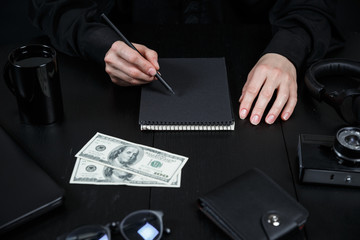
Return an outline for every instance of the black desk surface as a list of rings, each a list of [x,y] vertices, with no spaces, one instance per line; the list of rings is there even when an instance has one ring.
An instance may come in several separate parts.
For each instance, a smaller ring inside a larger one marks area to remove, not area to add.
[[[248,120],[242,121],[238,118],[238,99],[248,73],[257,60],[270,38],[270,30],[268,26],[257,25],[221,26],[199,26],[187,25],[174,28],[162,27],[134,28],[138,31],[125,30],[126,35],[134,42],[142,43],[158,51],[160,57],[225,57],[227,66],[234,113],[236,117],[236,130],[229,132],[141,132],[138,123],[140,87],[122,88],[112,84],[102,68],[80,59],[59,54],[59,64],[65,114],[65,119],[61,122],[46,126],[33,126],[20,123],[18,116],[16,101],[6,87],[3,81],[0,81],[0,123],[29,155],[57,182],[66,190],[66,197],[64,206],[16,229],[1,237],[5,239],[51,239],[80,225],[94,223],[105,223],[121,219],[130,212],[140,209],[158,209],[164,211],[164,225],[173,231],[166,239],[229,239],[197,209],[197,198],[202,195],[253,167],[263,170],[288,192],[299,200],[311,213],[305,228],[305,234],[308,239],[337,239],[357,239],[360,234],[360,189],[354,188],[300,184],[298,180],[297,149],[298,133],[333,134],[345,124],[329,107],[311,100],[300,83],[298,104],[294,114],[288,122],[278,121],[270,126],[263,123],[253,127]],[[99,132],[137,143],[147,145],[190,157],[182,172],[182,180],[180,189],[116,186],[75,185],[68,184],[76,160],[74,154],[97,132]],[[0,47],[0,66],[5,63],[8,52],[19,44]],[[360,49],[356,49],[359,54],[349,51],[353,58],[360,58]]]

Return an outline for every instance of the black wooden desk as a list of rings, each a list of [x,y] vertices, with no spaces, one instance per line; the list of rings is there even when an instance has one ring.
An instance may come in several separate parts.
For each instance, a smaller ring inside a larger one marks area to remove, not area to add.
[[[356,227],[360,221],[357,217],[360,210],[359,199],[360,190],[317,186],[302,186],[297,182],[296,147],[297,134],[307,129],[314,129],[304,121],[313,121],[311,113],[301,102],[291,120],[284,124],[279,121],[270,126],[263,123],[253,127],[247,120],[241,121],[238,117],[238,99],[248,73],[257,60],[270,38],[270,30],[268,26],[257,25],[221,26],[190,26],[134,28],[124,31],[131,41],[142,43],[158,51],[160,57],[226,57],[234,113],[236,118],[236,130],[231,132],[140,132],[138,124],[140,87],[123,88],[113,85],[101,68],[81,59],[59,55],[59,64],[65,114],[65,119],[61,122],[46,126],[31,126],[20,123],[15,99],[8,90],[3,81],[0,81],[0,123],[10,134],[49,175],[66,190],[65,206],[24,225],[2,237],[6,239],[51,239],[80,225],[95,223],[105,223],[115,220],[120,220],[126,215],[134,210],[150,208],[164,210],[164,225],[173,231],[166,239],[229,239],[197,209],[197,198],[251,168],[256,167],[264,171],[292,195],[299,198],[310,211],[310,219],[305,229],[309,239],[325,239],[330,230],[335,239],[346,239],[339,237],[343,234],[349,238],[359,236],[359,231]],[[189,159],[182,172],[181,189],[116,186],[70,185],[69,181],[75,162],[75,154],[97,131],[105,134],[187,156]],[[0,47],[0,65],[4,64],[8,52],[17,45]],[[335,123],[334,127],[322,126],[325,133],[335,129]],[[338,120],[334,114],[328,117]]]
[[[324,103],[320,103],[312,99],[302,84],[300,84],[299,93],[299,100],[294,114],[291,121],[281,123],[283,131],[292,171],[294,175],[294,181],[299,201],[310,211],[310,216],[306,225],[306,231],[309,239],[359,239],[360,233],[360,217],[360,188],[338,187],[325,185],[303,184],[299,184],[298,177],[297,146],[299,133],[306,134],[330,135],[334,136],[340,128],[350,126],[342,120],[333,109]],[[346,58],[360,61],[360,33],[352,33],[348,38],[343,49],[328,57],[335,57]]]

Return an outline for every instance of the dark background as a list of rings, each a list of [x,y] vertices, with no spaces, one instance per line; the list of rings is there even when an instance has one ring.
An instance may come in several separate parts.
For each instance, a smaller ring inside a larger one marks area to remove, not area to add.
[[[198,239],[224,239],[222,232],[212,226],[208,220],[196,210],[194,199],[233,177],[249,167],[260,166],[289,192],[295,196],[312,213],[305,227],[310,239],[358,239],[360,210],[358,202],[360,192],[347,188],[299,184],[296,176],[298,166],[296,162],[298,133],[330,134],[336,130],[341,122],[335,112],[328,106],[311,100],[299,89],[299,101],[292,121],[283,122],[270,126],[263,125],[252,127],[249,122],[237,120],[238,130],[231,134],[215,133],[203,134],[193,133],[185,134],[141,133],[131,130],[137,128],[137,111],[140,92],[138,88],[116,88],[108,81],[102,81],[105,75],[105,71],[90,68],[88,63],[59,54],[63,77],[64,101],[68,119],[64,125],[57,125],[51,129],[21,127],[11,116],[16,116],[14,99],[1,81],[1,122],[40,165],[51,176],[61,183],[68,180],[72,171],[73,154],[68,149],[79,149],[92,135],[94,130],[112,135],[111,133],[121,133],[121,138],[188,156],[192,159],[209,159],[221,152],[221,159],[235,159],[234,156],[243,156],[241,160],[222,165],[220,171],[217,157],[214,162],[202,161],[191,161],[187,164],[181,190],[122,188],[121,192],[115,194],[111,186],[94,190],[93,186],[80,186],[63,184],[67,192],[66,209],[41,219],[13,232],[14,238],[8,239],[24,239],[26,235],[33,239],[46,239],[50,236],[66,232],[79,223],[107,222],[109,219],[120,218],[126,213],[119,208],[105,208],[87,212],[99,206],[113,206],[115,200],[118,207],[126,203],[127,211],[143,208],[163,209],[168,218],[164,221],[173,231],[173,236],[194,236],[186,239],[194,239],[199,235]],[[269,39],[268,26],[244,26],[238,29],[224,29],[224,38],[216,31],[208,31],[208,35],[199,34],[198,30],[209,30],[213,26],[188,26],[180,26],[183,34],[174,31],[172,36],[168,36],[170,31],[166,27],[158,28],[156,34],[148,34],[154,31],[149,28],[139,32],[132,32],[131,39],[147,40],[148,38],[173,39],[167,44],[150,39],[153,47],[166,57],[203,56],[216,56],[220,53],[229,59],[229,77],[232,81],[231,94],[235,104],[246,75],[256,61],[258,55]],[[1,34],[0,44],[20,45],[41,34],[38,30],[34,29],[27,20],[26,1],[13,0],[8,3],[0,2]],[[360,28],[358,12],[360,5],[360,0],[341,1],[337,10],[339,25],[346,35],[355,31],[359,39]],[[359,60],[359,40],[354,39],[349,38],[348,42],[354,43],[340,56],[352,56]],[[255,151],[255,155],[244,156],[242,150],[261,145],[263,151]],[[169,199],[162,197],[170,194],[179,201],[176,207],[166,204]],[[221,41],[209,41],[206,49],[197,48],[206,38],[214,38]],[[95,98],[85,98],[99,89],[100,102]],[[263,157],[265,152],[277,157],[271,161]],[[196,42],[192,45],[180,44],[189,38]],[[215,177],[208,171],[230,173]],[[186,233],[182,230],[192,228],[200,230],[194,233]],[[100,105],[104,111],[104,117],[96,115]],[[94,116],[91,121],[84,121],[85,116]],[[212,151],[197,151],[205,146]],[[48,161],[49,156],[56,156],[56,161]],[[84,111],[83,115],[78,116],[79,108]],[[84,89],[83,95],[79,95],[78,89]],[[128,201],[132,196],[136,196],[136,201]],[[6,61],[2,56],[0,67]],[[129,104],[121,99],[126,99],[134,104]],[[261,133],[261,138],[252,137]],[[72,104],[80,99],[79,105]],[[210,45],[218,42],[222,43],[215,46]],[[84,108],[92,105],[98,108]],[[42,153],[46,146],[47,154]],[[60,136],[53,139],[52,134]],[[233,81],[239,77],[241,81]],[[237,105],[233,105],[235,113]]]
[[[27,13],[28,1],[20,0],[4,0],[0,2],[0,24],[1,28],[0,40],[0,44],[20,43],[25,43],[31,39],[42,34],[40,31],[31,25],[30,21],[28,20]],[[337,20],[341,29],[342,29],[346,37],[350,32],[360,32],[360,16],[359,12],[360,8],[360,0],[338,0],[337,16]]]

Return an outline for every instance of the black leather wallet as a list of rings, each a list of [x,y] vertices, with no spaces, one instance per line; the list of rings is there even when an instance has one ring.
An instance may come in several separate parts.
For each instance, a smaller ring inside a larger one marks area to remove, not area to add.
[[[233,180],[221,186],[199,198],[199,208],[206,215],[229,235],[233,239],[278,239],[283,237],[297,229],[302,229],[308,217],[308,211],[269,177],[257,169],[251,169]]]

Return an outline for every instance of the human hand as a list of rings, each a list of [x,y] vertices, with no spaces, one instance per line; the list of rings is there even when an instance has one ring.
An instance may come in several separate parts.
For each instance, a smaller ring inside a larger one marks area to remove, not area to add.
[[[136,48],[143,56],[142,56],[135,50],[130,47],[125,43],[121,41],[115,41],[109,50],[106,54],[104,59],[105,63],[105,70],[108,74],[112,82],[118,85],[123,86],[139,85],[148,83],[154,80],[157,70],[159,70],[158,57],[157,53],[143,45],[139,44],[133,44]]]
[[[281,111],[281,116],[282,120],[288,120],[292,114],[297,102],[297,93],[296,68],[288,59],[281,55],[273,53],[268,53],[261,57],[249,74],[246,82],[242,90],[242,94],[239,100],[240,104],[239,111],[239,115],[241,119],[245,119],[247,117],[256,96],[259,95],[251,113],[250,122],[254,125],[258,125],[262,117],[266,107],[271,99],[276,89],[277,91],[277,95],[275,100],[265,119],[266,123],[270,124],[274,123]]]

